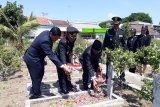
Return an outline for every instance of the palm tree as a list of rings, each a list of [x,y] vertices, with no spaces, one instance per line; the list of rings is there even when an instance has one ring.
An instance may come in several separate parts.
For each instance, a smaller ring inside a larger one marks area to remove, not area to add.
[[[33,14],[32,12],[30,16],[26,18],[26,21],[20,25],[16,26],[12,26],[8,20],[7,16],[4,14],[2,10],[0,10],[0,15],[4,17],[7,22],[9,26],[10,27],[8,27],[4,25],[0,24],[0,32],[2,32],[3,36],[3,37],[7,38],[6,37],[13,41],[14,45],[16,46],[18,50],[22,51],[23,47],[23,39],[22,39],[25,34],[27,34],[32,30],[38,27],[39,25],[37,21],[33,16]]]

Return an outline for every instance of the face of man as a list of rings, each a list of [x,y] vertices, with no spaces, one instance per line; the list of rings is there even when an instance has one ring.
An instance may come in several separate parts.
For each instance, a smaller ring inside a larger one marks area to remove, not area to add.
[[[69,42],[70,41],[72,42],[76,40],[77,34],[78,33],[68,33]]]
[[[96,54],[98,54],[102,51],[100,50],[96,50],[92,48],[93,53]]]
[[[120,24],[118,23],[113,23],[113,25],[114,29],[118,29]]]
[[[60,37],[59,35],[53,35],[50,31],[50,36],[53,42],[57,41]]]

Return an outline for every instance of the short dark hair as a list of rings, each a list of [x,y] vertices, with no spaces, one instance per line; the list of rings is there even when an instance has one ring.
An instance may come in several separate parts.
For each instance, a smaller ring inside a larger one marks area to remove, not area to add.
[[[92,49],[98,50],[98,51],[102,49],[102,45],[101,41],[97,40],[95,40],[92,45]]]
[[[56,35],[61,36],[61,31],[58,27],[54,27],[49,31],[52,32],[53,36],[55,35],[58,36]]]

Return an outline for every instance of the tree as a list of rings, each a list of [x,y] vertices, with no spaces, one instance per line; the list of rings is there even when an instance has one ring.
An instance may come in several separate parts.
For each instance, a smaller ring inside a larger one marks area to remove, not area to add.
[[[102,22],[100,22],[99,25],[100,27],[105,28],[106,28],[106,21]]]
[[[131,27],[129,23],[127,22],[123,24],[122,29],[124,30],[125,34],[125,38],[127,41],[127,39],[130,35],[130,31]]]
[[[111,24],[111,21],[109,20],[107,21],[106,21],[99,23],[99,26],[103,28],[110,28]]]
[[[152,18],[149,16],[150,15],[142,12],[139,13],[133,13],[127,17],[122,20],[123,24],[125,22],[140,21],[147,22],[148,23],[152,23]]]
[[[38,23],[33,16],[33,13],[31,13],[30,17],[25,17],[23,14],[22,5],[20,5],[20,7],[16,5],[16,2],[13,3],[7,2],[7,5],[3,8],[0,10],[0,32],[2,32],[2,36],[5,38],[9,38],[13,41],[14,41],[15,44],[18,49],[22,50],[23,46],[23,41],[22,37],[26,34],[28,34],[31,29],[34,29],[38,27],[39,25]],[[16,14],[16,15],[13,14],[17,13]]]
[[[23,10],[21,9],[23,9],[23,5],[17,5],[17,2],[11,3],[12,2],[7,2],[6,6],[3,8],[0,9],[5,13],[6,18],[5,16],[4,18],[4,15],[1,14],[0,17],[0,23],[8,27],[10,27],[9,23],[10,24],[15,28],[16,27],[17,27],[23,23],[25,23],[23,22],[27,19],[26,18],[23,14]],[[6,19],[7,18],[7,21]]]

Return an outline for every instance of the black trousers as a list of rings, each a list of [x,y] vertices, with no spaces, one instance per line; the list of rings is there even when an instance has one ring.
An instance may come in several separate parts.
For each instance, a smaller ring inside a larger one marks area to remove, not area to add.
[[[62,92],[64,91],[68,91],[68,88],[73,88],[73,86],[71,82],[71,76],[66,74],[65,73],[63,69],[61,68],[57,68],[58,77],[59,83],[60,88]]]
[[[92,84],[93,86],[91,79],[91,75],[89,71],[87,66],[86,65],[88,64],[84,63],[83,64],[81,63],[82,64],[83,74],[82,73],[83,86],[84,90],[88,90],[88,88],[93,88],[93,87]],[[90,65],[93,66],[94,71],[92,72],[96,72],[97,68],[98,70],[98,65]],[[91,87],[87,87],[90,85],[91,85]]]
[[[44,62],[41,62],[34,59],[31,59],[30,56],[26,55],[24,56],[24,60],[26,64],[32,81],[32,87],[31,91],[32,89],[32,94],[36,95],[40,95],[41,94],[41,90],[40,89],[41,83],[44,73]]]
[[[136,69],[137,68],[129,68],[129,72],[135,73]]]

